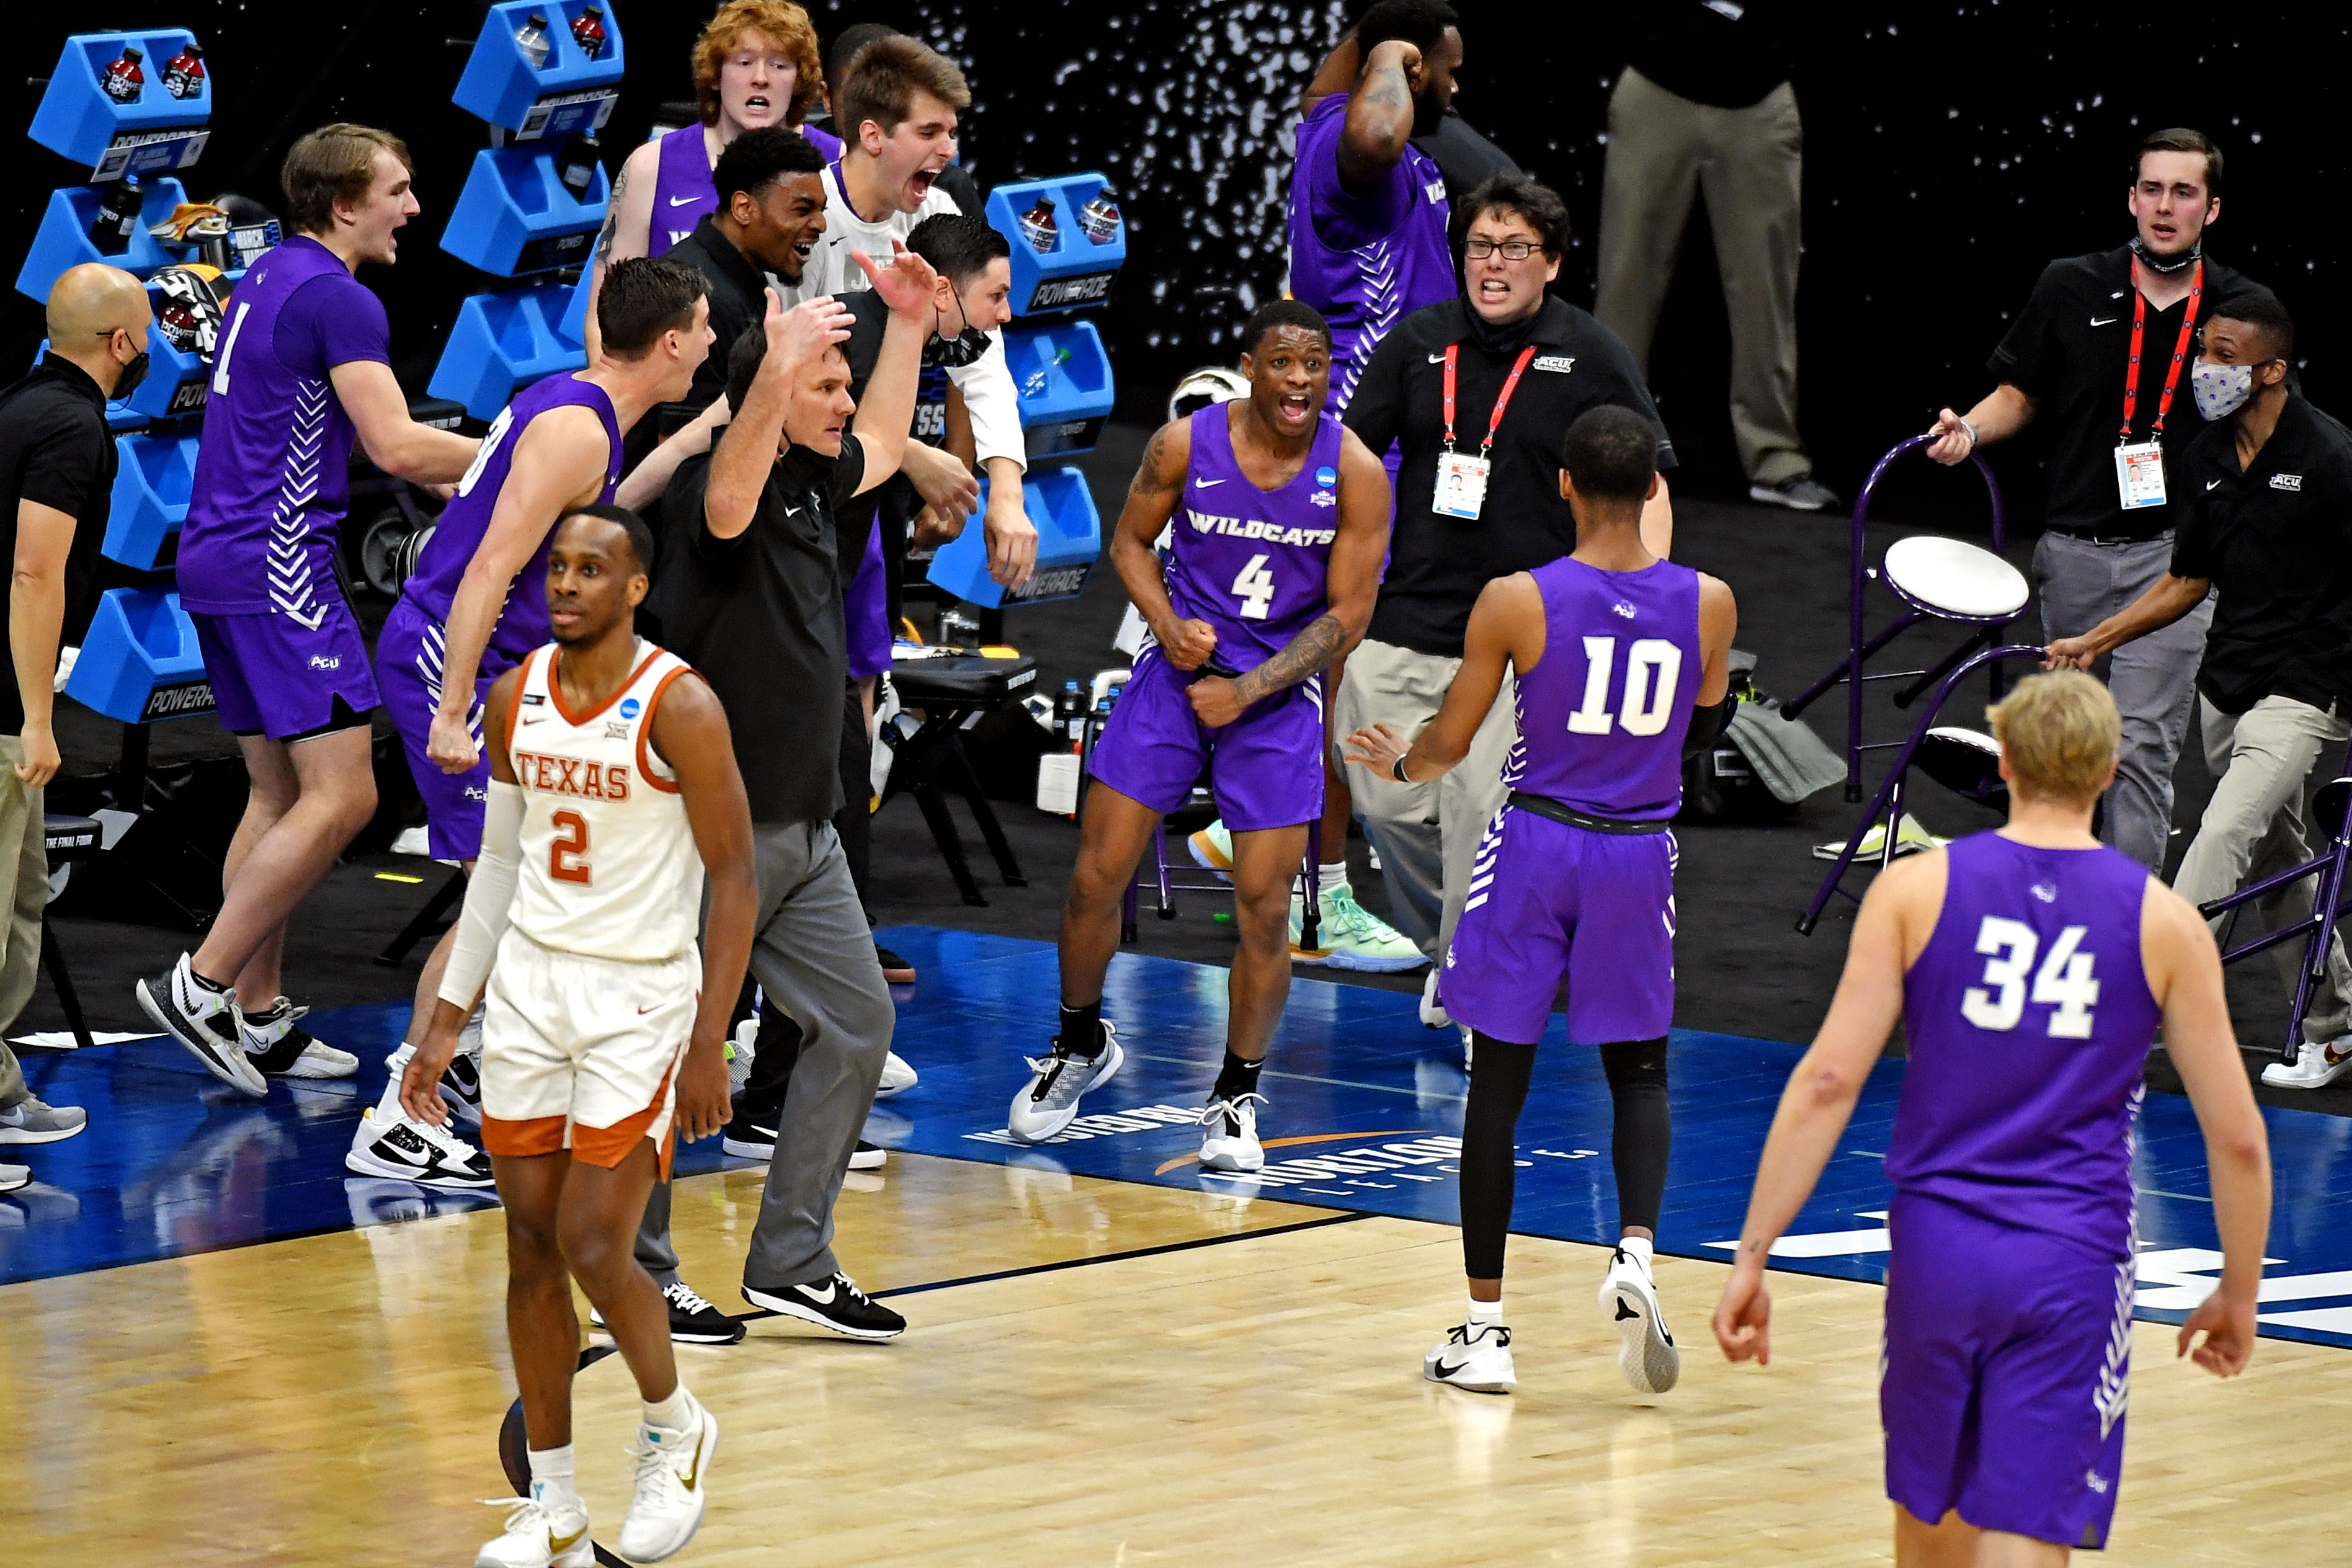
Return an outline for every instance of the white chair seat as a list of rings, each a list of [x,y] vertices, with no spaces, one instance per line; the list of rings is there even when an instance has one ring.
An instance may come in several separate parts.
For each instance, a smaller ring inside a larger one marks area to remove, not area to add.
[[[1919,536],[1899,541],[1889,548],[1883,561],[1883,574],[1889,587],[1923,612],[1949,618],[1992,620],[2013,616],[2022,611],[2031,595],[2026,578],[2005,560],[1980,546],[1938,536]]]
[[[2000,746],[1990,735],[1960,726],[1937,726],[1927,731],[1914,757],[1914,765],[1934,781],[1955,793],[1979,801],[1990,802],[2005,795],[2007,787],[1999,775]]]

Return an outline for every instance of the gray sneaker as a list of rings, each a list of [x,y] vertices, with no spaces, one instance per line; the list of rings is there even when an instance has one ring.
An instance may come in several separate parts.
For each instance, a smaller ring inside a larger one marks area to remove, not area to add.
[[[1810,512],[1837,508],[1841,503],[1838,494],[1808,475],[1801,475],[1776,485],[1751,483],[1748,493],[1752,501]]]
[[[14,1192],[23,1188],[31,1184],[32,1173],[28,1167],[0,1163],[0,1194]]]
[[[68,1139],[83,1131],[88,1123],[88,1112],[79,1108],[53,1108],[29,1095],[26,1100],[0,1110],[0,1145],[51,1143]]]
[[[1039,1143],[1063,1131],[1076,1117],[1081,1096],[1114,1077],[1124,1061],[1114,1026],[1105,1022],[1102,1049],[1092,1058],[1064,1053],[1058,1046],[1047,1057],[1028,1059],[1034,1075],[1012,1102],[1008,1114],[1007,1131],[1024,1143]]]

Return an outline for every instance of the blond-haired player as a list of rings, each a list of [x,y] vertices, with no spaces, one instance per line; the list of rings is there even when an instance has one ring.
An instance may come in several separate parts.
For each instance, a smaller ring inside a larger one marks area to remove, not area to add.
[[[596,1560],[573,1470],[569,1391],[580,1340],[569,1284],[575,1279],[602,1314],[643,1396],[634,1498],[617,1544],[632,1562],[656,1562],[683,1548],[699,1524],[719,1426],[677,1381],[664,1297],[633,1256],[633,1241],[656,1172],[667,1175],[674,1131],[694,1140],[719,1131],[729,1113],[722,1037],[748,963],[755,900],[750,814],[721,705],[682,659],[635,637],[633,612],[646,595],[652,536],[634,513],[599,503],[566,514],[551,537],[546,585],[553,640],[498,679],[485,707],[492,779],[479,858],[432,1022],[401,1086],[407,1113],[436,1123],[447,1113],[436,1087],[487,978],[481,1084],[484,1140],[507,1210],[509,1338],[530,1444],[532,1489],[476,1559],[478,1568],[586,1568]],[[698,958],[696,939],[707,869],[711,890],[706,940]]]

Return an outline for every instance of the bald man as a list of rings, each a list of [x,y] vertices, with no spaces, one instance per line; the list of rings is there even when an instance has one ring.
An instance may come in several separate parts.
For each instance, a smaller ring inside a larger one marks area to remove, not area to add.
[[[105,532],[117,455],[105,418],[108,399],[128,395],[145,373],[152,311],[145,289],[131,273],[93,262],[70,268],[57,280],[47,303],[47,352],[34,372],[0,394],[0,544],[14,566],[2,616],[11,674],[0,687],[0,855],[13,875],[9,916],[0,933],[0,1146],[49,1142],[71,1136],[87,1125],[84,1110],[47,1106],[31,1096],[5,1037],[36,985],[47,877],[44,832],[44,789],[61,760],[52,729],[53,692],[62,630],[68,620],[86,622],[97,551]],[[0,1192],[30,1180],[26,1167],[0,1163]]]

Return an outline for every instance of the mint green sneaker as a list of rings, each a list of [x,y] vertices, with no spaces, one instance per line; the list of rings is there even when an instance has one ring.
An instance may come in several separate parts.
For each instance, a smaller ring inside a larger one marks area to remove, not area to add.
[[[1325,884],[1319,889],[1319,947],[1311,950],[1302,947],[1305,900],[1294,892],[1290,919],[1290,933],[1294,963],[1369,973],[1397,973],[1417,968],[1428,962],[1416,944],[1358,903],[1349,883]]]
[[[1187,842],[1190,852],[1196,864],[1213,872],[1222,880],[1230,884],[1233,866],[1231,835],[1220,818],[1189,837]]]

